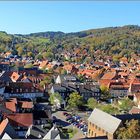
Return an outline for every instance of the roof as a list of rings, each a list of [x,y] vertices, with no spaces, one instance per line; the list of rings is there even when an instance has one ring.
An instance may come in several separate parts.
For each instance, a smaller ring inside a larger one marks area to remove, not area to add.
[[[20,76],[17,72],[13,72],[11,76],[11,79],[15,81],[17,81],[20,77]]]
[[[14,114],[9,114],[5,116],[9,119],[10,123],[14,125],[15,126],[29,127],[29,126],[33,124],[33,117],[32,113],[18,113]]]
[[[11,93],[28,93],[26,92],[31,93],[38,93],[42,92],[41,88],[39,88],[37,84],[25,82],[26,83],[22,82],[17,82],[19,83],[15,82],[12,82],[14,83],[9,83],[9,85],[7,85],[5,89],[5,93],[8,93],[6,92]]]
[[[45,136],[46,135],[48,131],[45,129],[41,128],[41,126],[37,125],[32,125],[34,126],[31,125],[28,130],[26,134],[30,140],[30,138],[38,139],[40,137],[38,136],[42,136],[40,138]]]
[[[16,104],[13,102],[5,102],[5,107],[13,112],[16,112]]]
[[[56,92],[66,92],[66,88],[61,86],[62,85],[56,84],[55,83],[52,87],[55,93]]]
[[[5,139],[9,140],[12,139],[7,133],[4,133],[3,137],[0,139]]]
[[[3,133],[8,124],[8,119],[7,118],[3,120],[0,124],[0,135]]]
[[[21,105],[22,108],[26,108],[30,109],[33,108],[33,102],[24,101],[20,101]]]
[[[115,117],[114,117],[111,115],[100,110],[96,108],[95,108],[88,119],[88,121],[94,124],[108,132],[112,134],[116,131],[119,126],[121,122],[121,120]]]
[[[130,109],[129,114],[140,114],[140,108],[139,108],[135,106],[133,106],[131,110]]]
[[[111,79],[115,78],[116,74],[116,72],[108,72],[106,73],[105,73],[101,79]]]
[[[48,61],[42,61],[42,63],[38,66],[41,68],[45,67],[47,65]]]
[[[44,137],[43,139],[60,139],[59,133],[58,129],[53,126],[50,130]]]

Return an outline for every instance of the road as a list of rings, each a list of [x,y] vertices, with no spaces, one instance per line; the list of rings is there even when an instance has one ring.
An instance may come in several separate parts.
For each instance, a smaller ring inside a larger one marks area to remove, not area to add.
[[[77,132],[72,139],[76,140],[81,139],[86,137],[84,136],[82,131],[78,128],[74,126],[73,125],[68,123],[67,121],[66,123],[66,118],[63,114],[63,111],[56,111],[58,112],[51,114],[56,117],[61,121],[59,123],[65,128],[73,128],[77,129]]]

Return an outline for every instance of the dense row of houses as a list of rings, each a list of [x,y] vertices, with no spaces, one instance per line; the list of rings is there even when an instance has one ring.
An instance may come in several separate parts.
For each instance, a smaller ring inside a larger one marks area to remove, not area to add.
[[[129,111],[129,115],[125,116],[124,118],[136,118],[135,114],[140,114],[140,76],[139,72],[135,72],[139,69],[140,62],[136,59],[136,65],[130,67],[126,58],[120,60],[119,64],[116,64],[111,61],[111,58],[106,58],[106,61],[93,61],[90,63],[84,63],[82,64],[65,61],[66,62],[43,60],[44,61],[36,60],[19,58],[14,56],[11,57],[11,53],[5,53],[3,58],[0,63],[0,130],[0,138],[7,139],[25,138],[44,139],[60,139],[59,131],[57,127],[52,123],[48,123],[51,121],[51,117],[49,105],[44,103],[38,103],[37,100],[43,98],[48,101],[49,94],[59,93],[63,99],[63,103],[66,104],[70,94],[74,92],[78,92],[82,96],[85,101],[92,97],[96,99],[96,100],[100,100],[101,96],[101,86],[107,87],[111,96],[110,98],[116,98],[132,96],[136,105]],[[90,116],[88,120],[88,137],[90,138],[97,137],[101,136],[106,138],[113,139],[116,131],[123,123],[123,116],[113,116],[106,113],[98,109],[94,109]],[[43,86],[42,87],[40,83],[44,80],[45,77],[50,77],[54,80],[52,82]],[[33,63],[33,68],[24,68],[25,64]],[[15,64],[18,68],[17,70],[13,69],[12,64]],[[72,57],[67,53],[63,55],[67,58]],[[80,80],[80,75],[85,80]],[[46,73],[43,71],[47,71]]]

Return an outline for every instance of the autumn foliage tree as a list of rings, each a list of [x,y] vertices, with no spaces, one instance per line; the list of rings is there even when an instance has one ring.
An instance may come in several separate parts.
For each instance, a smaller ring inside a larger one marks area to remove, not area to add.
[[[139,120],[132,120],[130,121],[126,121],[126,122],[124,127],[120,127],[116,133],[117,137],[117,139],[139,139],[140,137],[140,125],[138,121]]]

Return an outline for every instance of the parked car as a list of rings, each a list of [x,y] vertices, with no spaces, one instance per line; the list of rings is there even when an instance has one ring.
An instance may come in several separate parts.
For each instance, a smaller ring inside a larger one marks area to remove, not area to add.
[[[64,117],[65,116],[69,114],[67,112],[63,112]]]

